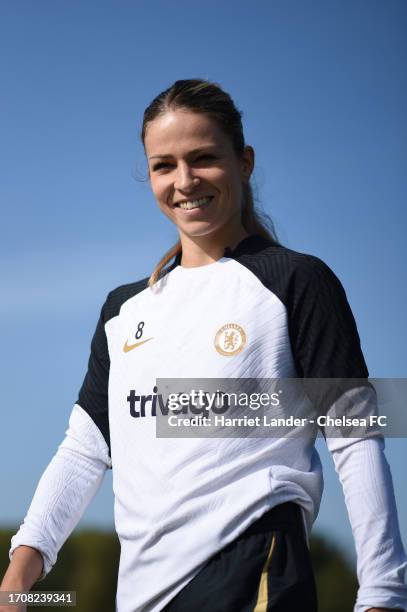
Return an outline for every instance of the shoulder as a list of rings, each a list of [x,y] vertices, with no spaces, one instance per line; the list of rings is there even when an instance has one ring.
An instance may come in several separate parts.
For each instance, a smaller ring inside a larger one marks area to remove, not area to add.
[[[241,254],[235,259],[252,271],[265,286],[278,296],[281,301],[286,304],[296,301],[306,293],[308,298],[312,296],[324,296],[328,298],[344,291],[341,283],[336,275],[326,262],[314,255],[293,250],[283,246],[271,245],[266,239],[258,242],[255,252]]]
[[[326,263],[321,259],[314,255],[297,251],[281,245],[274,244],[271,240],[258,236],[253,236],[251,240],[242,244],[241,248],[238,247],[236,251],[236,259],[244,264],[255,266],[260,272],[267,273],[272,268],[278,268],[280,275],[296,273],[308,274],[312,276],[314,272],[332,272]]]
[[[102,317],[105,324],[108,321],[112,318],[118,315],[123,304],[128,300],[147,288],[149,277],[130,283],[121,285],[111,290],[108,294],[102,309]]]
[[[336,275],[328,265],[317,256],[299,252],[283,247],[267,246],[258,252],[253,260],[246,262],[259,277],[263,284],[279,298],[286,307],[289,332],[295,365],[300,377],[317,378],[363,378],[369,375],[361,348],[356,324],[344,288]]]

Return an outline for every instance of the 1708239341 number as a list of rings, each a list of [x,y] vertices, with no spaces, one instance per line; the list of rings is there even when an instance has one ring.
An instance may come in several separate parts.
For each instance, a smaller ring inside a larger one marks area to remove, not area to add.
[[[11,591],[4,591],[0,593],[0,605],[11,604],[26,604],[44,606],[50,605],[69,606],[76,606],[76,591],[33,591],[29,592]]]

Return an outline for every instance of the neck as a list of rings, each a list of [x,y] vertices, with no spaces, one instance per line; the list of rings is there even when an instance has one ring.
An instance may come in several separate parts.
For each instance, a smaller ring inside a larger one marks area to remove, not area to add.
[[[225,248],[230,247],[232,250],[246,237],[250,234],[241,226],[233,231],[227,232],[223,231],[217,235],[211,234],[207,236],[189,236],[180,232],[180,237],[182,252],[181,265],[184,267],[194,267],[207,265],[220,259],[224,254]]]

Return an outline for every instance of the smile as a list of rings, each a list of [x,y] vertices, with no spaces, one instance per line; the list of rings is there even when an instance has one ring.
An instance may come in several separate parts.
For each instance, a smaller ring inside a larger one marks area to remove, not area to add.
[[[208,196],[210,197],[204,197],[199,199],[187,201],[180,202],[175,206],[177,206],[185,210],[190,210],[196,208],[198,208],[210,202],[213,198],[213,196]]]

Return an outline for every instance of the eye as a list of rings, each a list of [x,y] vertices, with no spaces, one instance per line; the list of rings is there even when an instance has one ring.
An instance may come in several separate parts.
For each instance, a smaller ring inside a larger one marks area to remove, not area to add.
[[[171,165],[167,162],[162,162],[158,163],[153,166],[153,170],[155,171],[168,166]]]
[[[212,154],[206,153],[208,154],[203,154],[199,156],[195,159],[195,162],[198,162],[206,160],[215,160],[216,156]],[[158,171],[158,170],[170,167],[172,165],[168,162],[159,162],[152,167],[153,171]]]
[[[210,154],[202,154],[204,155],[200,155],[197,159],[198,161],[204,159],[216,159],[214,155]]]

